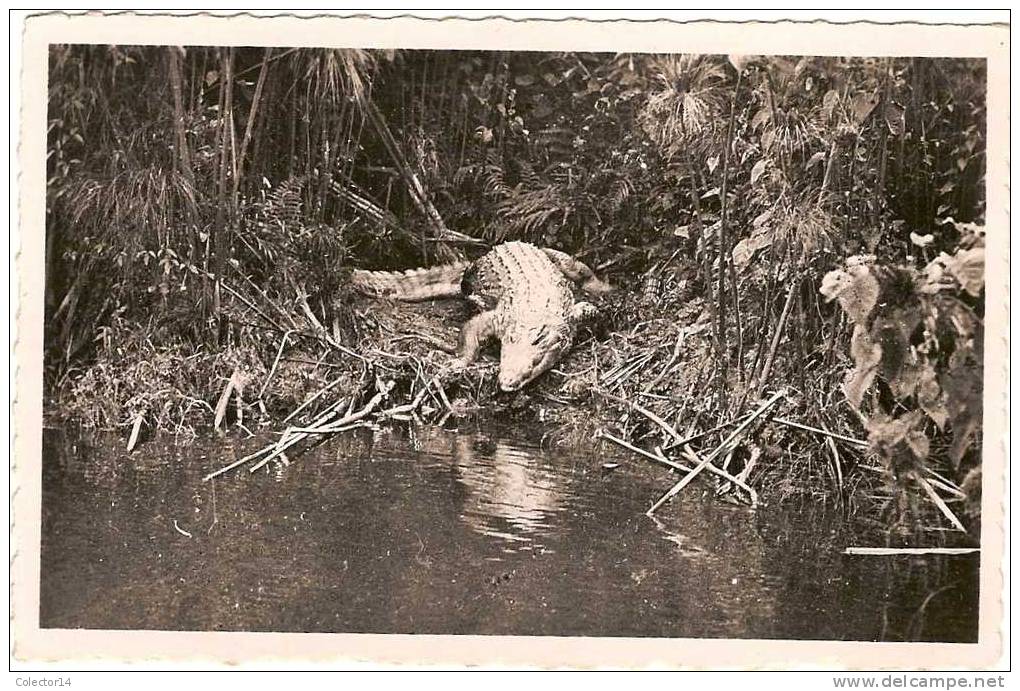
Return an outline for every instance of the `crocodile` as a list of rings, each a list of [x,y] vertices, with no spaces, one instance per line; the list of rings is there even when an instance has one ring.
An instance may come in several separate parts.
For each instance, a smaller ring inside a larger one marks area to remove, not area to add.
[[[590,302],[575,302],[574,286],[591,295],[601,295],[614,290],[610,285],[598,279],[589,267],[563,252],[516,241],[498,245],[477,260],[403,272],[353,271],[352,285],[363,294],[405,301],[417,301],[448,297],[465,297],[482,311],[466,322],[461,331],[458,356],[451,366],[465,366],[474,361],[487,339],[496,338],[500,341],[499,387],[506,392],[517,391],[551,368],[571,347],[579,324],[597,312]]]

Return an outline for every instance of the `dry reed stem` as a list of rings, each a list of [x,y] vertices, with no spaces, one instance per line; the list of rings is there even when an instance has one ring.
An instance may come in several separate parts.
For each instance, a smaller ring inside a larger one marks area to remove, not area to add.
[[[277,447],[277,443],[273,443],[254,452],[203,477],[201,481],[205,482],[232,470],[247,463],[272,450]],[[330,406],[311,423],[314,426],[319,426],[325,423],[335,412],[338,408],[344,404],[345,399],[341,399]],[[287,436],[285,432],[284,437]]]
[[[668,466],[673,469],[685,472],[690,472],[691,468],[667,459],[665,456],[652,453],[634,445],[607,432],[601,430],[596,433],[596,438],[604,438],[615,443],[620,446],[643,456],[655,462]]]
[[[289,337],[294,331],[293,329],[289,329],[282,336],[278,350],[272,366],[259,392],[258,399],[262,400],[266,390],[273,377],[274,376]]]
[[[832,432],[828,430],[818,428],[807,425],[783,418],[772,417],[770,421],[786,426],[826,436],[833,439],[837,439],[861,447],[868,447],[868,441],[858,439]]]
[[[785,395],[785,390],[780,390],[765,402],[751,415],[744,419],[738,427],[708,456],[704,459],[683,478],[669,490],[648,510],[647,514],[651,515],[686,486],[716,458],[729,449],[744,433],[755,420],[762,415]]]
[[[300,412],[332,388],[346,379],[346,374],[336,379],[321,389],[290,413],[283,421],[284,425],[292,419]]]
[[[751,503],[751,508],[756,508],[758,501],[758,497],[757,492],[738,477],[733,475],[709,462],[704,466],[707,470],[723,478],[744,490],[749,496]],[[699,465],[704,462],[693,450],[689,445],[685,445],[684,450],[684,455],[693,463]]]
[[[980,548],[960,548],[938,547],[910,548],[872,547],[847,547],[843,553],[849,555],[872,556],[929,555],[933,554],[948,555],[964,555],[981,552]]]
[[[953,512],[925,478],[915,475],[915,479],[931,500],[958,531],[966,532],[966,529]]]

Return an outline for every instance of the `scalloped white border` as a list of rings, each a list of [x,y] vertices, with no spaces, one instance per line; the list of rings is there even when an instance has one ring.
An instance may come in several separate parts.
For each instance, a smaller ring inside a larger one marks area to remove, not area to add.
[[[903,669],[988,668],[998,663],[1003,652],[1003,573],[1006,460],[1008,456],[1008,416],[1009,54],[1009,26],[773,22],[529,20],[507,19],[330,17],[170,15],[46,15],[27,18],[23,46],[19,217],[21,247],[16,266],[22,279],[17,321],[12,492],[12,607],[14,659],[40,661],[140,661],[274,664],[282,667],[347,660],[420,665],[450,664],[542,667],[788,669]],[[43,263],[45,187],[47,44],[60,42],[101,43],[460,49],[564,50],[770,54],[984,57],[988,59],[988,227],[986,326],[986,355],[984,484],[979,644],[973,645],[793,641],[332,634],[197,633],[38,629],[39,579]]]

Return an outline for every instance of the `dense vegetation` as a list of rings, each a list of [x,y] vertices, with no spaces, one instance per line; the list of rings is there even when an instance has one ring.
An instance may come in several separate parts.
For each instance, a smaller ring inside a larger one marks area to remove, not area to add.
[[[397,268],[434,264],[512,238],[569,251],[622,288],[571,357],[529,393],[502,401],[489,380],[455,379],[449,395],[542,414],[565,437],[594,425],[676,460],[686,440],[744,417],[772,390],[787,391],[776,417],[793,424],[768,425],[727,451],[726,463],[753,485],[826,495],[853,508],[863,501],[889,524],[924,517],[973,524],[979,491],[982,362],[985,63],[965,60],[514,53],[56,46],[50,55],[46,331],[47,388],[56,409],[100,427],[177,428],[222,419],[233,396],[237,423],[294,405],[332,380],[351,399],[381,390],[380,376],[406,396],[447,356],[406,339],[400,309],[384,314],[350,296],[346,279],[353,266]]]

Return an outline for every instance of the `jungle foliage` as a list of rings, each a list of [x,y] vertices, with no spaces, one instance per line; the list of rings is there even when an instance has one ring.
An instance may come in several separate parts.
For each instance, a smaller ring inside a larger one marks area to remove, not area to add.
[[[282,331],[332,334],[337,341],[360,327],[344,296],[350,267],[401,268],[436,263],[515,238],[571,252],[628,291],[608,321],[623,350],[607,354],[623,364],[635,334],[648,333],[640,348],[660,349],[693,374],[684,379],[663,366],[644,403],[664,417],[710,423],[737,417],[747,404],[780,385],[796,392],[790,410],[815,426],[866,437],[893,485],[931,476],[925,469],[961,478],[979,466],[982,357],[985,137],[984,61],[931,59],[335,50],[54,45],[50,57],[47,211],[47,385],[53,396],[85,408],[103,425],[130,422],[139,410],[161,409],[160,423],[211,406],[209,382],[226,378],[242,363],[256,377],[272,376]],[[682,354],[679,329],[703,323],[705,347]],[[587,379],[564,382],[563,389],[581,396]],[[171,411],[164,390],[189,400]],[[838,455],[827,474],[844,476]],[[95,416],[99,398],[114,409]]]

